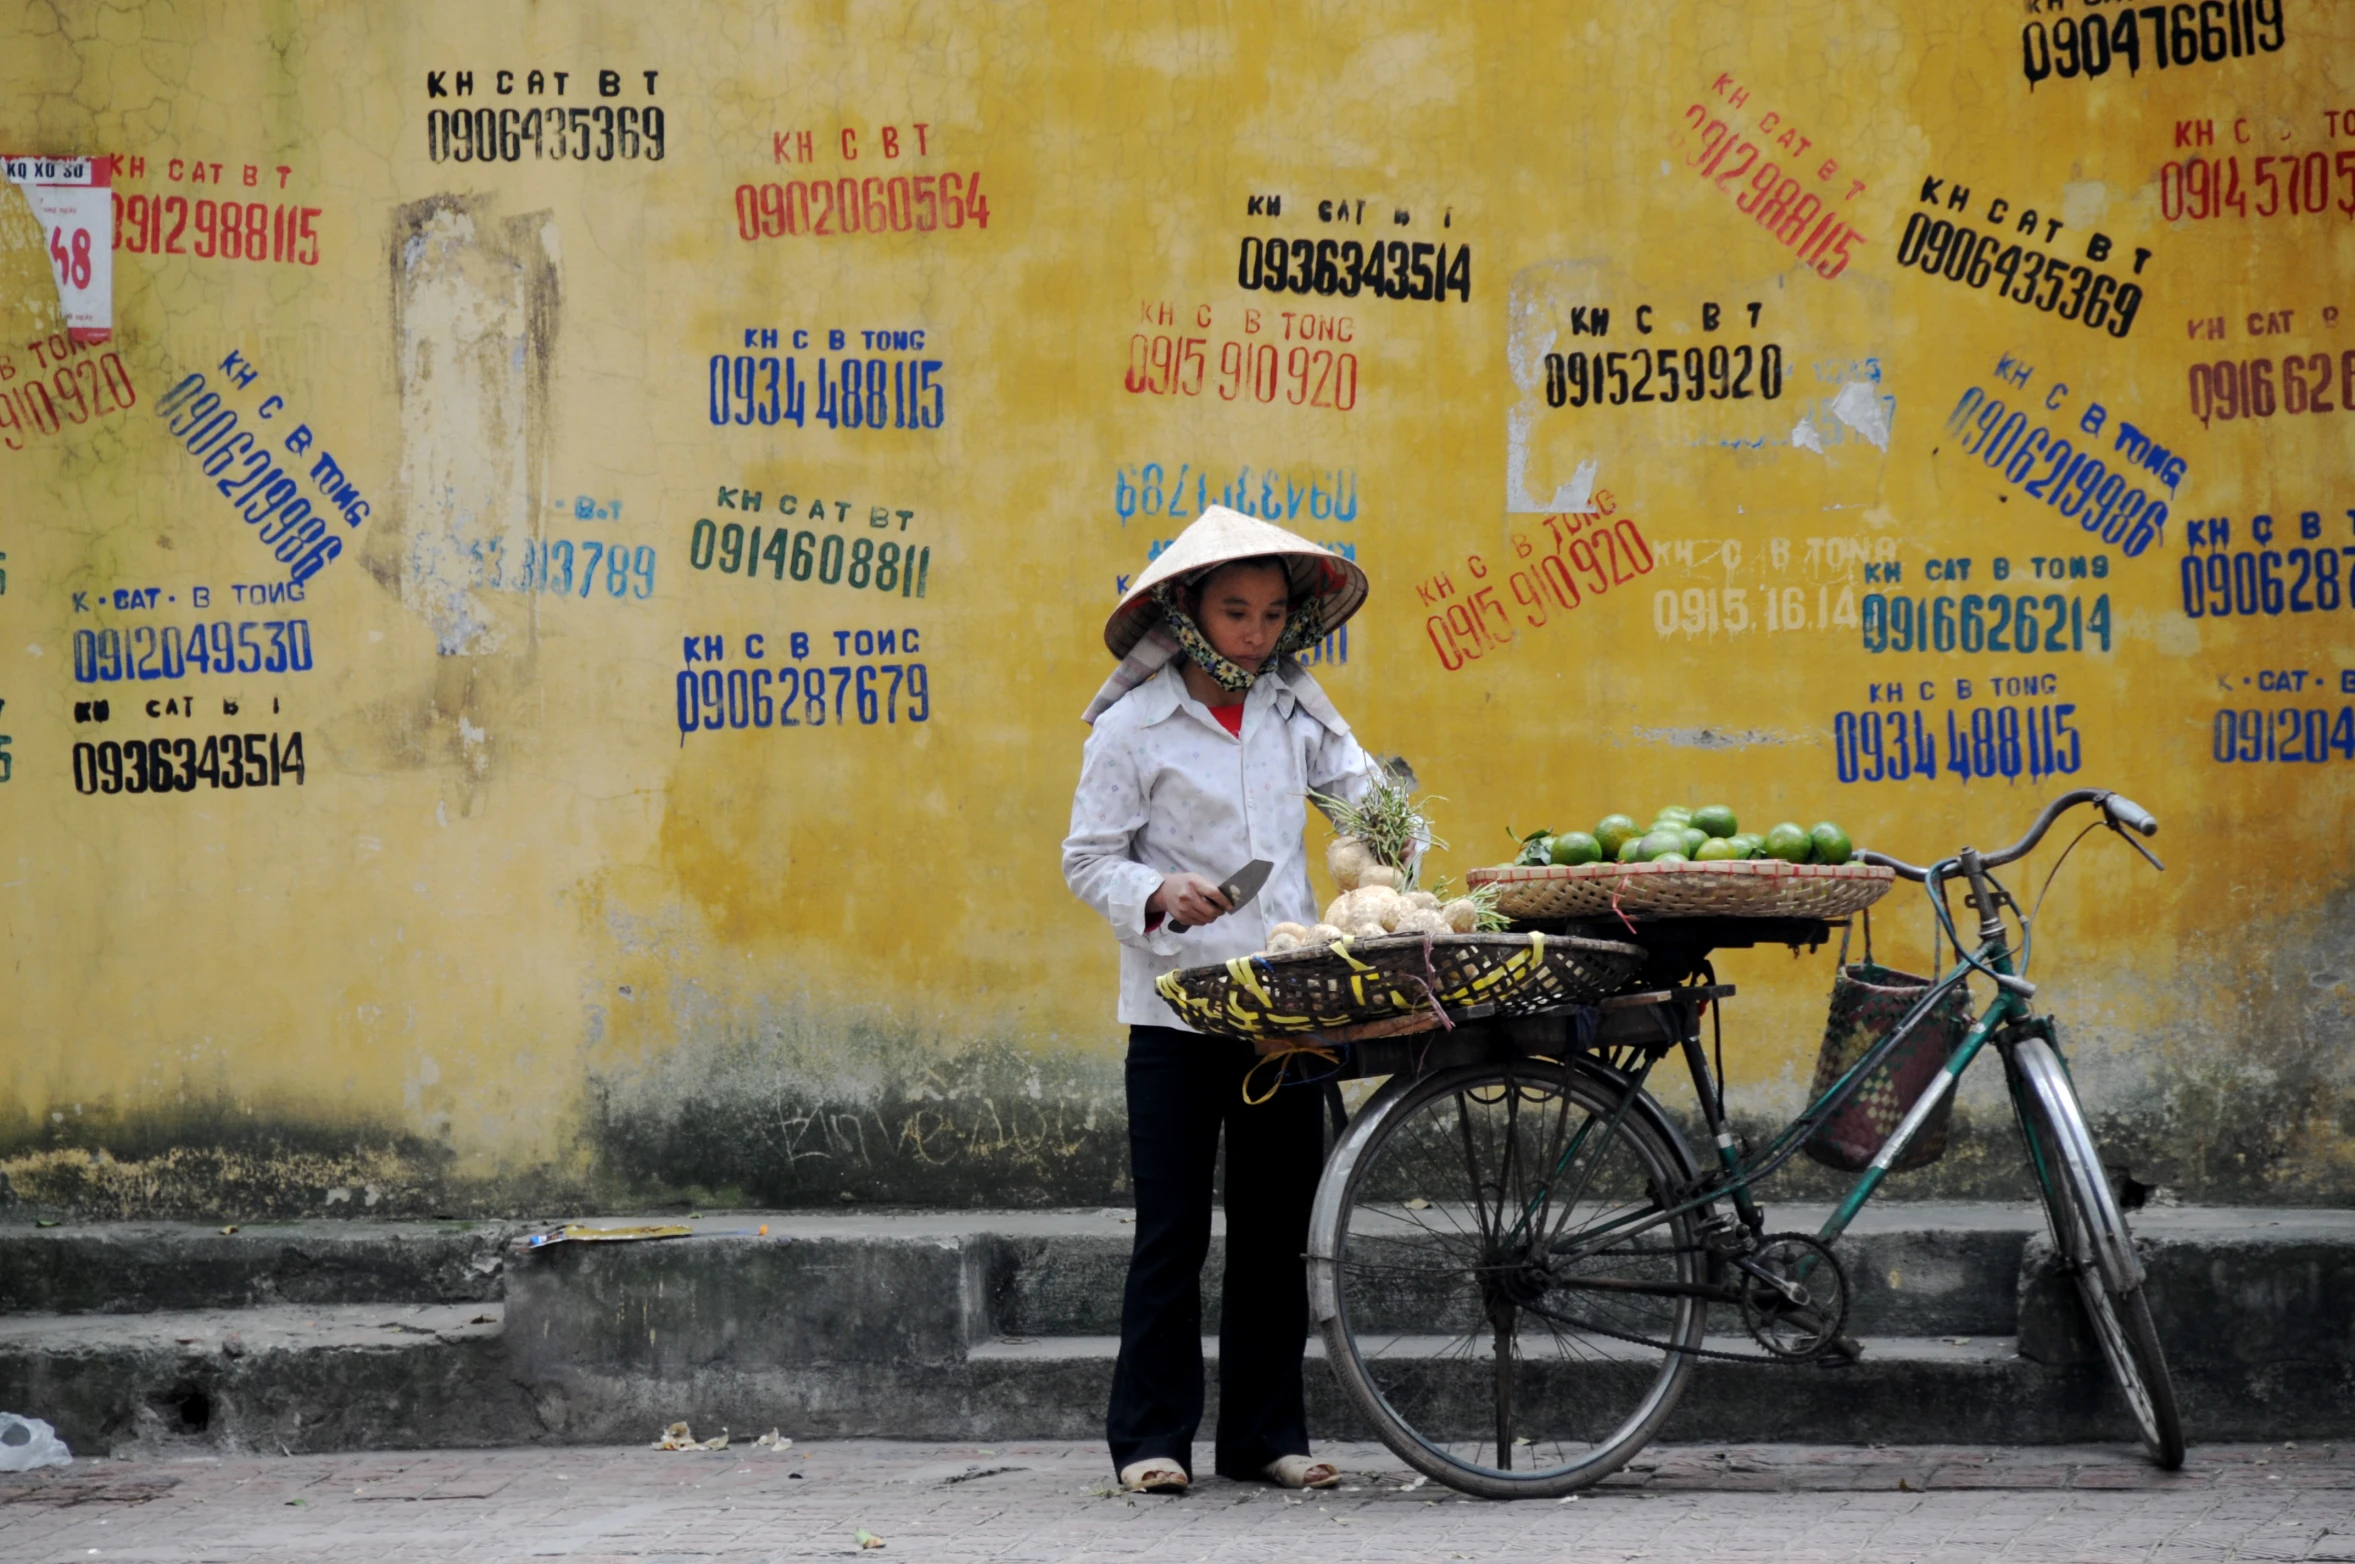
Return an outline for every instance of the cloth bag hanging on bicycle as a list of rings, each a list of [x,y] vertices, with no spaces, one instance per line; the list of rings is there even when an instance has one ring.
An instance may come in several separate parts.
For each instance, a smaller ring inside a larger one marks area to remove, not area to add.
[[[1973,1021],[1967,989],[1958,984],[1919,1022],[1882,1065],[1865,1078],[1847,1102],[1815,1131],[1803,1148],[1817,1163],[1849,1173],[1864,1170],[1933,1080]],[[1850,965],[1844,959],[1835,978],[1824,1036],[1810,1096],[1817,1098],[1899,1024],[1932,984],[1929,979],[1882,966],[1872,960],[1868,918],[1865,960]],[[1954,1098],[1944,1099],[1892,1167],[1893,1171],[1911,1170],[1937,1161],[1947,1150]]]

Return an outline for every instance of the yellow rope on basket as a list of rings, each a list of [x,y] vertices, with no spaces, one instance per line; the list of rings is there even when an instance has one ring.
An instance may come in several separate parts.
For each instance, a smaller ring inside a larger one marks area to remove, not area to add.
[[[1232,982],[1248,990],[1263,1006],[1272,1008],[1274,1001],[1252,968],[1252,958],[1247,956],[1231,959],[1224,964]]]
[[[1333,1049],[1317,1045],[1301,1045],[1262,1055],[1247,1072],[1241,1087],[1242,1098],[1246,1105],[1257,1106],[1270,1101],[1282,1085],[1282,1068],[1284,1061],[1297,1054],[1308,1054],[1338,1066],[1339,1056]],[[1252,1082],[1261,1069],[1272,1061],[1278,1065],[1277,1078],[1264,1093],[1256,1098],[1252,1096]]]

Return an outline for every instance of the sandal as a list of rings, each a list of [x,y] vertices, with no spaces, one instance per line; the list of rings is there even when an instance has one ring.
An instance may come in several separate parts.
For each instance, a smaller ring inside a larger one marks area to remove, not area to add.
[[[1293,1489],[1326,1489],[1337,1487],[1342,1480],[1340,1472],[1331,1464],[1304,1454],[1291,1454],[1279,1457],[1263,1470],[1267,1479],[1283,1487]]]
[[[1168,1457],[1152,1457],[1133,1462],[1119,1471],[1119,1481],[1122,1487],[1130,1491],[1152,1494],[1177,1495],[1185,1493],[1191,1482],[1181,1465]]]

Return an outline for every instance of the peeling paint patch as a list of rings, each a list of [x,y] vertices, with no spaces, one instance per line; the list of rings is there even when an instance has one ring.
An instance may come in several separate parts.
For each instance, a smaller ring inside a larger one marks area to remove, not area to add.
[[[1770,730],[1723,731],[1705,727],[1663,728],[1638,728],[1632,731],[1639,742],[1713,750],[1730,750],[1787,745],[1797,741],[1791,734]]]
[[[559,248],[554,223],[546,213],[495,220],[487,197],[439,196],[395,210],[392,243],[392,307],[404,447],[399,479],[403,539],[397,575],[402,604],[431,623],[442,656],[481,655],[499,650],[501,635],[474,595],[486,583],[522,572],[541,505],[548,419],[547,389],[560,306]]]
[[[1802,416],[1794,427],[1791,436],[1791,443],[1796,447],[1808,450],[1820,455],[1825,453],[1825,447],[1821,436],[1807,417]]]
[[[1887,450],[1894,414],[1895,398],[1878,392],[1869,382],[1856,381],[1844,385],[1832,400],[1831,411],[1843,423],[1881,450]]]
[[[1590,289],[1599,273],[1599,262],[1557,261],[1526,269],[1515,276],[1508,306],[1507,363],[1521,399],[1507,413],[1506,511],[1513,514],[1592,514],[1598,462],[1591,458],[1581,461],[1568,481],[1557,485],[1550,499],[1542,502],[1528,493],[1529,445],[1541,399],[1544,360],[1562,331],[1563,300]]]

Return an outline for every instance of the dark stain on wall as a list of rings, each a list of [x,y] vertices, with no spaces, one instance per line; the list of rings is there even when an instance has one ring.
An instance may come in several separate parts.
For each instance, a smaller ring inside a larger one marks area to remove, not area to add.
[[[1119,1063],[1099,1055],[1031,1051],[1009,1038],[946,1052],[897,1028],[852,1023],[819,1050],[778,1031],[685,1043],[642,1071],[593,1080],[588,1132],[600,1179],[641,1196],[673,1195],[775,1206],[823,1205],[851,1200],[924,1205],[1098,1205],[1127,1199],[1126,1125]]]

